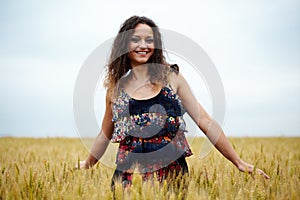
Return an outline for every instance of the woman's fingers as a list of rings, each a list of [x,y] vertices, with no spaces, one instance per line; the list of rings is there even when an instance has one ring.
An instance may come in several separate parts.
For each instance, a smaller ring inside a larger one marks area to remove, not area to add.
[[[254,168],[254,166],[247,163],[243,161],[242,160],[242,165],[238,167],[239,170],[243,172],[247,172],[248,173],[253,174]],[[258,168],[256,168],[256,172],[257,172],[261,175],[265,177],[267,179],[271,178],[265,173],[265,172]]]
[[[86,166],[86,161],[80,161],[76,164],[75,165],[75,169],[78,170],[83,169],[87,169]]]
[[[265,172],[260,169],[255,170],[261,175],[265,177],[267,179],[271,178],[265,173]]]

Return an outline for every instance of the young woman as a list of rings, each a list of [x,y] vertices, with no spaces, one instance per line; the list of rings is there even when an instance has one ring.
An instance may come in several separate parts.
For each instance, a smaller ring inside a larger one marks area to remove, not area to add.
[[[120,143],[116,159],[117,167],[113,176],[112,187],[118,179],[122,182],[124,187],[130,185],[134,169],[138,169],[145,181],[155,176],[160,181],[175,176],[182,175],[188,173],[188,168],[185,158],[192,154],[184,134],[185,130],[185,124],[182,116],[186,111],[218,150],[242,172],[252,173],[254,169],[253,165],[247,163],[240,159],[226,138],[221,128],[208,114],[198,102],[193,95],[187,82],[180,72],[177,65],[168,65],[163,54],[161,36],[158,28],[153,21],[145,17],[133,16],[126,20],[121,27],[113,45],[107,70],[105,85],[107,89],[105,113],[102,124],[102,129],[96,139],[89,155],[85,160],[80,162],[80,168],[87,169],[92,167],[103,155],[110,141]],[[255,170],[268,179],[268,174],[259,169]]]

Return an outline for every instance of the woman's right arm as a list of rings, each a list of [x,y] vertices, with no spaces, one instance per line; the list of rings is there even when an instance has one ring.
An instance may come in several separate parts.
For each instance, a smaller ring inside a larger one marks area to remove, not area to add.
[[[91,150],[88,156],[85,160],[80,162],[80,169],[86,169],[90,168],[97,163],[100,158],[102,157],[106,150],[112,136],[114,125],[112,121],[113,114],[112,113],[112,108],[111,103],[112,105],[111,98],[111,93],[107,91],[106,98],[106,107],[104,117],[102,123],[102,128],[100,132],[97,136],[95,140]]]

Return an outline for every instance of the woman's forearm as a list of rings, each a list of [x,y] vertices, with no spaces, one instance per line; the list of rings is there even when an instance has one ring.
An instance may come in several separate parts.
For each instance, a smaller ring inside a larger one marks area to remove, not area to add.
[[[102,157],[105,152],[110,141],[103,132],[104,131],[101,131],[96,138],[92,147],[90,153],[85,161],[86,162],[86,166],[85,167],[89,168],[96,164],[98,160]]]
[[[233,148],[229,141],[225,135],[222,129],[218,124],[217,122],[213,120],[209,117],[204,117],[206,118],[202,118],[201,123],[200,121],[199,126],[204,133],[205,133],[208,138],[214,145],[222,155],[232,162],[240,171],[244,172],[253,173],[255,168],[254,166],[248,163],[243,161],[237,154]],[[258,168],[256,168],[256,171],[267,179],[270,178],[265,172]]]
[[[221,154],[229,160],[237,167],[239,167],[240,162],[241,164],[241,160],[240,158],[235,151],[225,135],[222,129],[218,124],[217,122],[211,119],[210,119],[206,127],[202,129],[208,138],[211,142]]]

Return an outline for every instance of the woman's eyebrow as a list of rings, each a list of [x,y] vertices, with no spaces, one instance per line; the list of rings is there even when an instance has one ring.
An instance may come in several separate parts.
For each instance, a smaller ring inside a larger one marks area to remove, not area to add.
[[[150,35],[146,36],[146,38],[154,38],[154,36],[153,35]],[[139,37],[140,38],[142,36],[133,34],[132,37]]]

